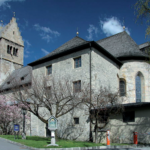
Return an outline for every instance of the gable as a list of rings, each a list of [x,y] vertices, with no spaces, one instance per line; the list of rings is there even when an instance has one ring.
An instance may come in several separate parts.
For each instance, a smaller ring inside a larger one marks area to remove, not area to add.
[[[0,37],[3,38],[7,39],[8,40],[18,44],[24,46],[24,41],[23,43],[22,37],[19,30],[18,26],[16,22],[16,18],[13,17],[9,24],[6,25],[6,26],[1,29],[0,33]]]

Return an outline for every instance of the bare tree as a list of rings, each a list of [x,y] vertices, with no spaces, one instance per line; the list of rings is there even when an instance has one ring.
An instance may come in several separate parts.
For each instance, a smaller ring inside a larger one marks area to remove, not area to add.
[[[41,75],[39,79],[39,77],[32,77],[32,86],[30,87],[26,85],[17,86],[21,84],[19,83],[14,82],[14,86],[12,87],[17,87],[12,89],[13,91],[13,95],[14,99],[20,103],[24,104],[27,108],[29,112],[33,113],[36,116],[44,123],[48,124],[48,117],[52,115],[58,118],[66,114],[74,109],[80,105],[84,101],[85,97],[88,97],[88,91],[84,91],[76,89],[76,92],[75,90],[72,85],[73,85],[73,82],[65,78],[66,79],[57,80],[51,77],[48,78]],[[77,87],[75,88],[79,88],[81,87]]]
[[[111,92],[108,88],[100,87],[100,89],[96,91],[92,91],[92,95],[91,100],[89,99],[85,99],[85,104],[90,108],[90,120],[93,125],[94,125],[95,137],[95,141],[97,144],[98,140],[98,130],[103,129],[109,122],[110,116],[113,115],[117,114],[123,111],[123,108],[122,101],[119,96],[119,92]]]

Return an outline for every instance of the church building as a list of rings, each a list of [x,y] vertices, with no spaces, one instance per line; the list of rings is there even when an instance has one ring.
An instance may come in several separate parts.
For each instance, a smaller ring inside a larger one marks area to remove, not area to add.
[[[109,87],[113,92],[120,90],[120,97],[125,99],[124,104],[125,110],[124,115],[120,114],[114,118],[112,118],[109,124],[105,128],[110,130],[112,134],[112,141],[116,141],[118,137],[125,143],[130,142],[134,131],[143,132],[150,132],[150,118],[148,115],[150,112],[150,77],[149,73],[150,67],[148,62],[149,56],[145,53],[145,49],[150,46],[147,42],[138,46],[135,41],[125,31],[97,41],[87,41],[77,36],[71,39],[47,55],[35,61],[30,63],[25,67],[23,67],[23,58],[24,44],[17,25],[15,17],[14,19],[13,17],[9,24],[4,27],[0,27],[0,84],[1,82],[0,91],[11,92],[12,85],[9,83],[18,75],[18,80],[21,80],[20,84],[30,84],[32,89],[31,80],[32,82],[31,71],[33,76],[33,77],[41,73],[45,76],[50,77],[54,77],[57,79],[69,78],[74,88],[77,84],[82,89],[83,83],[90,83],[92,90],[97,90],[100,86]],[[88,115],[82,110],[77,110],[73,114],[69,113],[62,117],[58,118],[58,133],[59,137],[80,140],[89,140],[90,124],[88,120]],[[46,127],[44,123],[38,119],[35,115],[31,114],[31,122],[30,135],[46,136]],[[75,121],[73,126],[69,125],[70,121]],[[143,138],[143,142],[147,141],[147,138]],[[122,134],[125,138],[121,139]]]

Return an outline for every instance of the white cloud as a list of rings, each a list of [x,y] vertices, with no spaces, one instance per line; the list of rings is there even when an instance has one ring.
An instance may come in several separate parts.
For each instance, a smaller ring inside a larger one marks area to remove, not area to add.
[[[89,40],[93,40],[93,36],[96,35],[97,35],[98,31],[98,28],[93,25],[89,25],[89,28],[87,30],[89,34],[89,35],[85,37]]]
[[[45,55],[49,54],[49,52],[42,48],[42,50],[41,48],[42,52],[44,52]]]
[[[105,21],[100,20],[100,24],[101,28],[105,35],[106,33],[106,36],[110,36],[121,32],[123,31],[123,26],[121,22],[115,17],[110,17],[112,18],[107,18],[103,20]],[[127,27],[126,26],[125,30],[130,36],[130,33]]]
[[[28,58],[31,52],[30,50],[29,52],[29,50],[31,46],[30,42],[28,40],[24,39],[24,43],[25,47],[24,52],[25,52],[24,55],[25,58]]]
[[[47,41],[48,42],[50,42],[53,36],[54,37],[59,37],[60,35],[61,34],[57,31],[52,30],[48,27],[43,27],[38,24],[35,24],[34,26],[35,30],[42,32],[40,34],[41,38]]]
[[[18,2],[16,1],[21,2],[26,1],[24,0],[0,0],[0,6],[3,6],[4,8],[8,7],[8,8],[12,7],[7,3],[10,2]]]

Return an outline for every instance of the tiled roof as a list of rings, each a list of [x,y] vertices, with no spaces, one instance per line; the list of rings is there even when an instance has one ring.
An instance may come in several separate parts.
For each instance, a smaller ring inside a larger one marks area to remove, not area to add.
[[[16,86],[17,84],[17,86],[26,84],[31,83],[32,69],[32,67],[28,66],[21,68],[13,71],[6,79],[2,85],[0,87],[0,91],[7,89],[10,89]]]
[[[139,49],[145,48],[149,46],[150,45],[149,42],[147,42],[139,45]]]
[[[34,63],[44,60],[44,59],[49,58],[63,52],[70,50],[75,47],[88,43],[88,41],[85,41],[85,40],[81,38],[76,36],[77,37],[75,37],[64,44],[47,55],[31,63]]]
[[[116,57],[133,56],[147,56],[146,54],[142,53],[139,49],[139,47],[131,37],[124,31],[122,32],[117,34],[103,39],[96,42],[105,49],[114,56]]]

